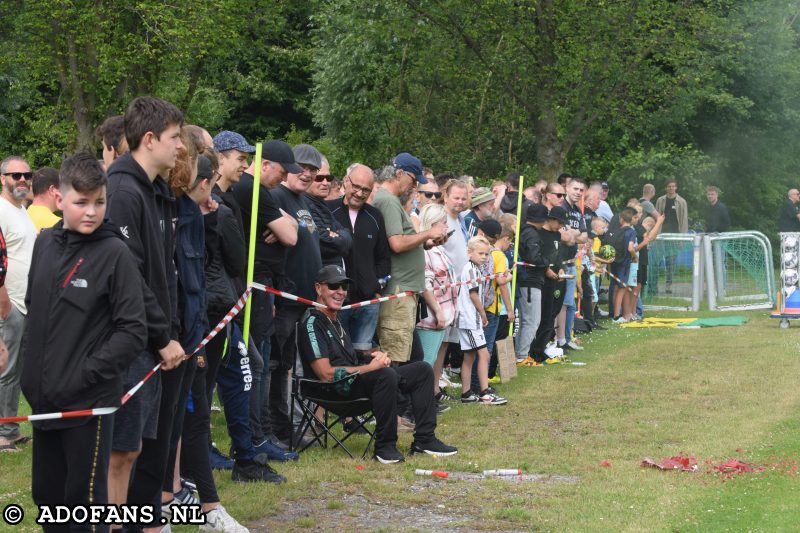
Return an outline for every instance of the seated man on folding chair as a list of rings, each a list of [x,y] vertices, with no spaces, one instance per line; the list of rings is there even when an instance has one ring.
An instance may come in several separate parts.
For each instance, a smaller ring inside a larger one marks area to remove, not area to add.
[[[457,449],[441,442],[435,437],[436,413],[433,391],[433,372],[430,365],[421,361],[394,367],[385,353],[378,351],[363,356],[355,351],[348,336],[336,316],[347,295],[349,279],[340,265],[328,265],[319,270],[316,279],[317,302],[326,305],[326,309],[312,308],[304,315],[298,333],[298,349],[301,357],[320,381],[338,381],[357,372],[352,380],[343,380],[337,391],[341,398],[371,398],[376,422],[375,459],[384,464],[403,462],[405,457],[397,450],[397,396],[399,390],[410,396],[416,423],[410,454],[423,453],[440,456],[449,456],[457,453]]]

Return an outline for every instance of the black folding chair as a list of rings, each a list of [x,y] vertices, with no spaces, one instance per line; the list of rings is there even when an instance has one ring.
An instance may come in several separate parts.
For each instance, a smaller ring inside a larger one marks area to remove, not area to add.
[[[359,398],[347,399],[337,392],[337,387],[347,380],[355,379],[355,375],[351,374],[337,381],[326,382],[297,375],[297,360],[301,359],[305,376],[314,376],[313,370],[299,357],[295,361],[295,370],[292,377],[292,389],[291,394],[293,406],[297,406],[302,414],[298,431],[292,433],[290,449],[301,452],[318,442],[323,448],[328,448],[328,437],[336,442],[333,448],[340,447],[353,459],[354,455],[344,443],[354,435],[363,432],[369,435],[369,440],[361,456],[362,459],[366,457],[375,439],[374,431],[367,426],[367,421],[373,416],[371,398]],[[341,422],[345,435],[340,439],[333,431],[334,427]],[[320,418],[317,414],[318,407],[324,409],[324,415]],[[292,428],[294,424],[295,409],[291,408]],[[344,421],[349,418],[353,420],[345,429]],[[306,434],[313,438],[303,443],[303,438]]]

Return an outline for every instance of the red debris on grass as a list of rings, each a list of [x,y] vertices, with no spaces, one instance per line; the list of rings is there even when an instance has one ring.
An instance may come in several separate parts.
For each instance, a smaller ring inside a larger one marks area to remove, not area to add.
[[[360,471],[364,470],[364,466],[362,465],[357,465],[355,468]]]
[[[612,466],[612,463],[608,460],[603,460],[599,463],[601,467],[605,467],[608,468]]]
[[[764,467],[753,465],[749,463],[743,462],[737,459],[729,459],[729,460],[713,467],[713,470],[717,472],[734,475],[745,473],[751,473],[763,471]]]
[[[694,472],[698,470],[698,466],[697,459],[693,456],[678,455],[666,458],[659,462],[657,462],[650,458],[646,458],[641,462],[641,466],[646,467],[651,467],[663,470],[680,470],[686,472]]]

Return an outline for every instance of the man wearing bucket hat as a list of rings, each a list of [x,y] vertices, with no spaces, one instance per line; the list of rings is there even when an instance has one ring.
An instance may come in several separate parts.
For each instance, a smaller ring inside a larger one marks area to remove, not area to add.
[[[471,208],[468,214],[463,218],[470,238],[477,235],[479,225],[483,221],[493,218],[495,197],[493,193],[486,187],[476,188],[471,197]]]

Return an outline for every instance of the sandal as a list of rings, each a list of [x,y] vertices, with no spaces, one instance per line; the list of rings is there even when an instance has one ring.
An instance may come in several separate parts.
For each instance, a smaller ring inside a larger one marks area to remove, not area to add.
[[[0,453],[16,453],[22,451],[13,443],[8,443],[10,444],[6,444],[0,445]]]

